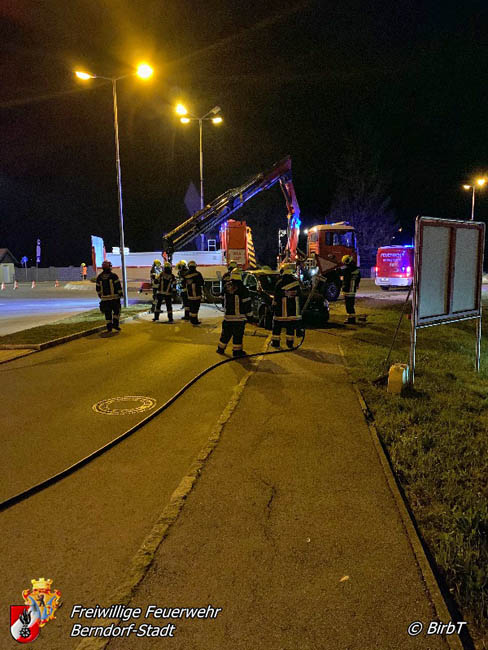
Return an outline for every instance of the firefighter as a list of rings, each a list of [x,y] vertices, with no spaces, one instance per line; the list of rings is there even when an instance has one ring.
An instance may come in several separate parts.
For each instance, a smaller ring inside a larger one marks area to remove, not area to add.
[[[204,280],[202,274],[197,269],[197,265],[195,261],[190,261],[188,264],[188,271],[185,277],[185,283],[188,294],[189,310],[190,322],[194,325],[199,325],[198,314],[203,294]]]
[[[181,260],[175,265],[178,271],[177,275],[177,279],[179,287],[179,291],[183,306],[184,310],[184,315],[182,316],[182,320],[190,321],[190,312],[188,298],[188,294],[186,286],[186,282],[185,278],[188,272],[187,264],[185,260]]]
[[[273,306],[274,314],[271,345],[276,348],[280,348],[281,329],[286,326],[286,343],[288,348],[293,348],[295,332],[299,333],[302,324],[300,308],[301,289],[300,284],[295,274],[293,264],[288,263],[283,265],[280,278],[277,282],[273,302]]]
[[[158,285],[156,291],[156,296],[157,296],[153,322],[159,321],[159,317],[161,312],[161,306],[164,299],[165,302],[169,323],[173,323],[172,298],[173,288],[176,282],[176,279],[172,272],[172,266],[170,262],[165,262],[161,273],[158,279]]]
[[[341,271],[342,292],[344,296],[345,302],[346,312],[348,316],[344,322],[346,324],[356,324],[355,305],[355,296],[360,283],[360,271],[351,255],[344,255],[341,260],[344,267]]]
[[[247,288],[243,286],[242,278],[242,274],[239,269],[233,268],[224,286],[224,307],[225,311],[224,318],[222,322],[222,330],[220,339],[216,352],[224,356],[226,347],[231,338],[233,339],[233,357],[242,357],[246,354],[243,350],[243,339],[246,321],[251,321],[251,300]]]
[[[234,260],[230,260],[227,266],[227,271],[222,277],[222,286],[224,289],[224,285],[230,278],[231,273],[233,269],[238,269],[238,265],[236,261]]]
[[[84,281],[87,279],[87,267],[85,263],[81,263],[80,270],[81,280]]]
[[[151,313],[154,313],[157,300],[157,290],[159,283],[159,277],[161,273],[161,262],[159,259],[155,259],[151,268],[150,275],[150,279],[152,291],[152,298]]]
[[[119,319],[120,317],[120,300],[123,294],[121,284],[117,275],[112,272],[112,265],[110,261],[104,260],[102,264],[102,272],[97,276],[96,283],[96,289],[100,302],[100,311],[105,315],[107,331],[110,332],[114,329],[120,331]]]

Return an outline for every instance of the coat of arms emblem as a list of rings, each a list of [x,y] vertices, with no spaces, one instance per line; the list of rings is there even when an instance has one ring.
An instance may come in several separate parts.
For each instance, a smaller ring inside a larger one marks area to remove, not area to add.
[[[32,579],[32,588],[23,591],[22,594],[24,601],[24,605],[15,605],[10,607],[10,628],[12,637],[20,643],[28,643],[36,639],[39,634],[41,628],[50,620],[55,619],[55,611],[59,607],[61,596],[60,590],[52,589],[52,579],[39,578],[38,580]]]

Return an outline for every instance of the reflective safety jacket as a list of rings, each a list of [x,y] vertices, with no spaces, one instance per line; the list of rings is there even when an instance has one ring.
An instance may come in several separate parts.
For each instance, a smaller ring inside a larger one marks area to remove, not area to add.
[[[154,263],[151,269],[150,274],[151,285],[153,289],[157,289],[159,281],[159,277],[162,271],[162,269],[160,265],[154,265]]]
[[[344,297],[354,297],[356,293],[360,283],[361,275],[359,270],[355,263],[348,265],[341,271],[342,290]]]
[[[183,270],[179,270],[177,276],[177,280],[180,287],[180,294],[185,294],[187,293],[186,282],[185,278],[188,273],[188,269]]]
[[[248,289],[243,285],[242,281],[232,280],[228,280],[224,286],[224,320],[234,322],[247,320],[247,316],[251,311],[251,300]]]
[[[157,293],[164,295],[172,295],[174,286],[176,282],[176,279],[173,273],[168,273],[163,271],[159,276],[156,286]]]
[[[189,270],[184,277],[186,289],[188,293],[188,300],[202,300],[204,281],[202,274],[198,271],[193,271]]]
[[[276,321],[296,321],[301,319],[300,304],[300,298],[302,294],[300,284],[296,276],[292,275],[284,275],[276,284],[273,303],[274,311],[274,317]]]
[[[110,271],[103,271],[97,276],[96,283],[96,289],[98,296],[102,302],[121,298],[123,294],[120,281],[117,275]]]

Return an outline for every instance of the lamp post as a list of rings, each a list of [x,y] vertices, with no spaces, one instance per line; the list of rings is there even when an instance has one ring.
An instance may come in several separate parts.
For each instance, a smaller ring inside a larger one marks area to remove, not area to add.
[[[221,124],[223,120],[222,116],[217,115],[221,110],[220,106],[215,106],[202,117],[188,116],[188,113],[186,109],[182,104],[178,104],[175,111],[181,116],[180,120],[184,125],[193,121],[198,121],[199,125],[199,143],[200,165],[200,209],[203,210],[204,206],[204,190],[203,167],[203,121],[212,121],[213,125]]]
[[[125,244],[124,227],[123,206],[120,155],[118,117],[117,90],[116,82],[130,76],[137,75],[143,79],[147,79],[152,76],[153,70],[148,64],[140,64],[135,72],[130,74],[117,77],[108,77],[86,73],[81,71],[74,72],[78,78],[82,80],[87,80],[95,78],[103,79],[112,83],[114,122],[115,146],[115,155],[117,182],[118,198],[119,226],[121,266],[122,273],[123,301],[124,307],[128,307],[127,276],[125,260]]]
[[[485,184],[487,179],[483,178],[478,178],[472,185],[466,184],[462,185],[464,189],[467,190],[471,189],[472,190],[471,213],[471,220],[474,220],[475,198],[475,189],[477,184],[481,189]]]

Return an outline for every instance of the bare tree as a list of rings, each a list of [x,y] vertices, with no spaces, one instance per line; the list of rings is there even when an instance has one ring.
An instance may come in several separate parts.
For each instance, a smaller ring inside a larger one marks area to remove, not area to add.
[[[376,147],[369,147],[362,136],[349,135],[346,140],[343,154],[337,165],[336,169],[339,181],[335,196],[333,200],[330,215],[333,221],[347,220],[355,227],[362,264],[370,265],[374,263],[377,247],[389,244],[398,228],[398,222],[390,204],[391,199],[388,192],[389,184],[388,176],[382,172],[380,165],[380,149]]]

